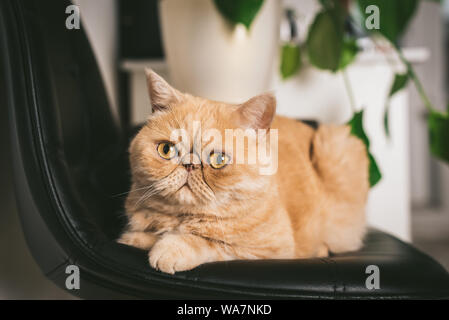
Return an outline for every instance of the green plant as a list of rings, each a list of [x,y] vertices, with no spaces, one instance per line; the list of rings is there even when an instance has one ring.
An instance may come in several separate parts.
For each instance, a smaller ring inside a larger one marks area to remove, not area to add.
[[[215,5],[221,14],[232,23],[242,23],[248,30],[252,22],[255,17],[263,4],[264,0],[214,0]]]
[[[310,64],[316,68],[333,72],[342,72],[352,105],[353,115],[348,124],[351,128],[351,133],[361,139],[366,145],[370,161],[370,182],[373,187],[381,178],[381,174],[374,158],[369,151],[369,140],[364,131],[363,120],[363,111],[356,112],[351,87],[345,72],[346,67],[353,62],[359,50],[355,37],[345,32],[345,22],[350,21],[364,31],[375,41],[379,36],[389,41],[406,67],[406,72],[401,74],[395,74],[385,105],[384,122],[386,135],[389,136],[389,103],[392,96],[404,88],[409,82],[413,82],[428,112],[428,125],[431,154],[449,164],[449,107],[444,113],[435,110],[414,70],[403,54],[398,43],[419,6],[420,2],[425,0],[352,0],[357,6],[362,19],[357,20],[348,9],[350,0],[318,0],[322,8],[316,15],[309,29],[305,43],[287,43],[281,47],[281,56],[280,71],[283,79],[287,79],[297,73],[300,69],[304,55],[300,52],[305,50]],[[264,0],[213,0],[221,14],[233,23],[242,23],[249,29]],[[366,9],[373,5],[378,8],[380,21],[377,28],[367,29],[364,22],[371,18],[371,11]]]

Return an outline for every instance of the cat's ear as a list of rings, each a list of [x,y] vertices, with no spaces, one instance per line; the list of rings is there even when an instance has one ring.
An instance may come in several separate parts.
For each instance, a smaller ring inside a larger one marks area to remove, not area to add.
[[[156,111],[165,109],[181,101],[182,97],[182,93],[172,87],[160,76],[151,69],[149,68],[145,68],[145,71],[150,99],[153,112]]]
[[[249,100],[238,107],[237,111],[240,123],[243,127],[247,127],[255,129],[268,129],[270,126],[275,114],[276,108],[276,100],[273,94],[269,93],[265,93],[254,97]]]

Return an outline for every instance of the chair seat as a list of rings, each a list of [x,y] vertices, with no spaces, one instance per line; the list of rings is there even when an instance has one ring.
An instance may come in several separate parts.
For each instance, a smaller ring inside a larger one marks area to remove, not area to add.
[[[83,298],[311,298],[449,298],[449,275],[439,264],[410,245],[380,231],[371,230],[366,237],[364,246],[360,251],[316,259],[239,261],[208,263],[193,270],[172,275],[164,274],[150,268],[146,251],[115,243],[124,223],[123,198],[116,195],[129,190],[129,170],[126,151],[129,143],[128,134],[117,123],[112,115],[95,59],[83,30],[69,30],[65,28],[67,0],[2,0],[0,4],[0,55],[1,97],[6,97],[8,106],[17,203],[24,233],[32,255],[46,276],[64,289],[67,277],[66,269],[68,265],[77,265],[80,271],[80,288],[70,292]],[[379,267],[380,288],[370,290],[366,288],[367,268],[370,264]]]
[[[388,299],[449,298],[449,277],[446,271],[434,260],[413,247],[386,233],[376,230],[370,230],[365,239],[363,248],[359,251],[336,255],[324,258],[285,260],[244,260],[208,263],[186,272],[181,272],[170,275],[153,270],[148,263],[147,252],[142,250],[111,242],[100,245],[98,254],[109,260],[108,265],[124,276],[138,279],[136,284],[127,283],[132,296],[147,298],[155,297],[152,288],[161,287],[165,289],[157,293],[158,298],[290,298],[313,299],[317,298],[334,299],[370,299],[379,298]],[[379,267],[380,289],[370,289],[366,288],[366,280],[370,273],[366,274],[366,268],[371,265]],[[116,286],[111,278],[98,276],[97,281],[103,282],[106,287]]]

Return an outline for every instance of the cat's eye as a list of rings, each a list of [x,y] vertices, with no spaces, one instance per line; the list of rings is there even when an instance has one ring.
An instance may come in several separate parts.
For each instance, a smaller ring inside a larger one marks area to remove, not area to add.
[[[160,156],[164,159],[169,160],[173,158],[177,155],[177,150],[174,144],[170,142],[162,142],[158,144],[157,150]]]
[[[218,169],[222,168],[228,164],[230,159],[229,158],[227,155],[221,152],[212,152],[209,158],[209,162],[212,167],[216,169]]]

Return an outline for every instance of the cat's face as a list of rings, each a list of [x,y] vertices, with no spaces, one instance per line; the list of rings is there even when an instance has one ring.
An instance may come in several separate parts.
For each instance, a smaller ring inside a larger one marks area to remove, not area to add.
[[[275,99],[270,95],[258,96],[241,105],[233,105],[216,102],[184,94],[172,88],[161,78],[152,71],[147,71],[148,82],[153,111],[146,124],[134,139],[130,148],[131,165],[133,176],[134,188],[143,188],[136,198],[137,205],[155,204],[176,210],[205,209],[222,208],[234,201],[249,199],[263,192],[270,180],[269,176],[260,174],[260,160],[251,158],[258,144],[269,135],[265,130],[257,132],[257,129],[268,129],[275,112]],[[246,129],[253,130],[255,136],[248,133],[244,136]],[[244,159],[239,158],[243,153]],[[245,143],[239,144],[239,140]]]

